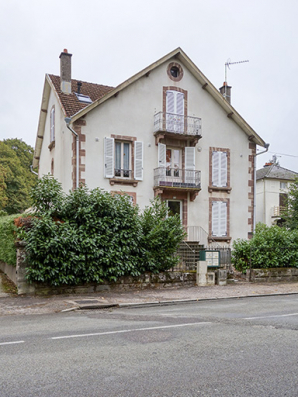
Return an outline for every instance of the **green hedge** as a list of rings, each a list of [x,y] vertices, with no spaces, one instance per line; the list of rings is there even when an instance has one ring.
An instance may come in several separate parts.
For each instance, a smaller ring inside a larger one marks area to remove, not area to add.
[[[63,194],[61,186],[54,178],[44,177],[38,183],[32,194],[34,205],[38,210],[32,220],[31,227],[23,228],[19,231],[19,237],[26,242],[27,279],[31,282],[40,282],[57,286],[63,284],[75,285],[106,280],[115,281],[120,277],[126,275],[137,276],[147,271],[158,273],[174,266],[178,259],[173,255],[184,236],[184,231],[178,216],[168,218],[166,205],[156,199],[140,216],[138,207],[131,204],[128,195],[113,195],[100,189],[89,190],[83,186],[67,195]]]
[[[258,224],[254,235],[251,240],[239,239],[233,242],[232,258],[232,262],[237,270],[244,272],[251,267],[252,268],[294,267],[298,267],[298,230],[289,230],[276,226],[269,227],[263,224]]]
[[[0,216],[0,261],[7,263],[7,264],[15,266],[16,264],[16,252],[15,241],[16,237],[15,233],[16,231],[16,227],[13,220],[21,215],[19,214],[14,215]]]

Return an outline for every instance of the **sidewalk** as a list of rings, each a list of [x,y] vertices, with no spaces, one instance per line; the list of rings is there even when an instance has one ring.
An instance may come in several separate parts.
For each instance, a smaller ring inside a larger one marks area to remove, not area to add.
[[[174,289],[157,289],[139,290],[123,292],[106,292],[83,295],[61,295],[48,297],[32,296],[19,296],[6,293],[0,290],[0,316],[6,315],[29,314],[44,314],[83,309],[104,309],[113,306],[127,306],[147,304],[168,304],[180,301],[196,301],[213,299],[236,298],[252,296],[292,294],[298,294],[298,282],[253,284],[243,281],[239,281],[225,286],[193,287]]]

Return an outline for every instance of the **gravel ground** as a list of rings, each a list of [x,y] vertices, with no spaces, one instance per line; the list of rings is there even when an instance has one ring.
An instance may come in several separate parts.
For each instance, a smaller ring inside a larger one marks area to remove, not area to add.
[[[29,314],[42,314],[58,312],[65,310],[71,310],[79,307],[83,308],[87,306],[96,307],[111,304],[137,304],[155,302],[185,300],[193,300],[216,299],[251,296],[281,294],[289,294],[298,293],[298,282],[276,283],[265,283],[255,284],[244,281],[238,281],[225,286],[197,287],[157,289],[140,290],[123,292],[106,292],[83,295],[61,295],[48,297],[32,296],[19,296],[12,293],[8,294],[0,289],[0,316],[6,315]]]

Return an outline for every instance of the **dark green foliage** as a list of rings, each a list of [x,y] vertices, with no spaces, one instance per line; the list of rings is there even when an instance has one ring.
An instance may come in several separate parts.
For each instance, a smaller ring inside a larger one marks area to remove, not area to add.
[[[37,181],[37,177],[30,170],[33,158],[33,148],[17,138],[0,141],[0,210],[5,210],[8,214],[12,214],[23,211],[31,206],[30,191]]]
[[[244,272],[251,267],[252,268],[292,267],[298,267],[298,230],[291,231],[277,226],[273,226],[269,227],[263,224],[258,224],[254,235],[251,240],[244,240],[238,239],[233,243],[232,260],[237,270]]]
[[[15,235],[16,227],[14,224],[14,219],[20,215],[8,215],[4,216],[0,216],[0,261],[1,261],[14,266],[16,265],[16,258]]]
[[[174,255],[180,242],[184,239],[185,233],[180,220],[179,215],[172,216],[168,216],[168,209],[165,203],[160,201],[158,198],[151,202],[151,206],[146,208],[144,212],[141,216],[142,231],[143,233],[142,243],[144,250],[144,269],[157,273],[175,266],[179,260],[177,256]]]
[[[167,212],[166,207],[157,201],[152,204],[152,209],[147,208],[141,217],[138,213],[138,207],[131,204],[128,197],[124,195],[113,195],[100,189],[89,190],[85,187],[81,187],[67,195],[63,195],[61,185],[50,176],[46,176],[39,181],[32,195],[36,212],[32,227],[27,230],[22,229],[20,234],[26,242],[27,262],[27,279],[32,282],[41,282],[57,286],[63,284],[75,285],[91,282],[100,282],[104,280],[115,281],[121,276],[127,275],[136,276],[148,271],[158,272],[173,266],[174,262],[172,256],[183,237],[183,229],[178,217],[166,218]]]
[[[283,215],[283,217],[286,221],[286,227],[292,230],[298,229],[298,177],[297,177],[294,182],[290,185],[288,195],[287,209]]]

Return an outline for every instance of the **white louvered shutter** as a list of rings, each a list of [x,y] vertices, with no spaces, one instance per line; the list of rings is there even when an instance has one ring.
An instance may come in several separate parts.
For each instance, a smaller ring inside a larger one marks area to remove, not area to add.
[[[110,178],[114,177],[114,140],[113,138],[105,137],[104,140],[104,175],[106,178]]]
[[[215,186],[219,186],[219,153],[221,153],[217,151],[213,151],[212,154],[212,185]]]
[[[213,201],[212,204],[212,235],[215,236],[219,237],[223,237],[227,236],[227,204],[226,202],[218,201]]]
[[[227,185],[227,152],[219,152],[220,154],[220,186],[222,187],[226,187]]]
[[[143,180],[143,142],[139,141],[136,141],[135,144],[135,160],[134,169],[135,179],[138,180]]]
[[[184,133],[184,94],[179,92],[177,92],[176,95],[176,111],[177,115],[176,118],[175,131],[179,133]]]
[[[188,184],[194,184],[195,182],[195,147],[185,147],[185,182]]]
[[[166,130],[172,132],[174,131],[175,119],[175,115],[174,117],[175,111],[175,96],[173,91],[167,91],[166,94]]]
[[[158,146],[158,162],[159,171],[158,173],[160,182],[161,181],[165,181],[166,179],[166,145],[161,143],[159,143]]]
[[[220,204],[220,208],[219,227],[219,236],[223,237],[226,236],[227,236],[227,203],[225,202],[219,202]]]

